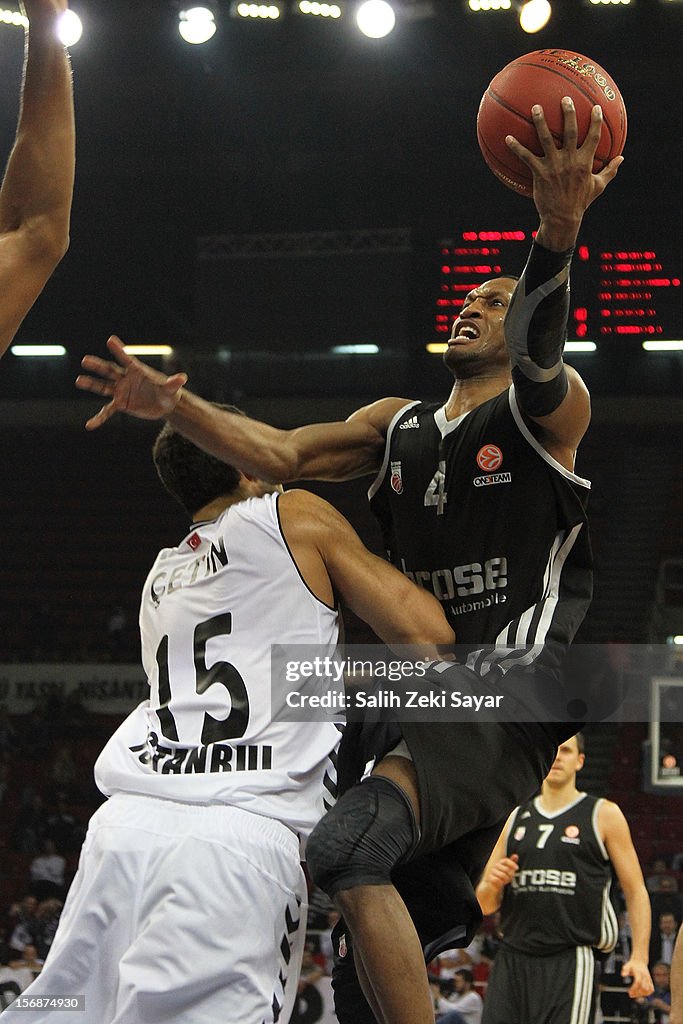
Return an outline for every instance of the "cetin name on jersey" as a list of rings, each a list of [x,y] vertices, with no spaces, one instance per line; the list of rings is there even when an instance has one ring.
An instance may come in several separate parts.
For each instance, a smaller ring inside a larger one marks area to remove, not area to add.
[[[508,586],[508,572],[507,557],[498,555],[482,563],[476,562],[448,568],[441,568],[434,570],[409,570],[402,557],[401,564],[402,572],[415,583],[429,590],[441,601],[447,601],[459,598],[471,597],[491,591],[495,594],[497,604],[505,596],[494,593]]]
[[[212,542],[209,550],[203,555],[175,568],[171,574],[164,569],[155,575],[150,584],[149,595],[153,603],[158,606],[163,596],[195,583],[198,578],[205,578],[215,574],[228,565],[228,556],[224,545],[224,541],[222,537],[216,542]]]
[[[513,890],[522,891],[560,891],[567,894],[573,894],[576,889],[577,876],[575,871],[564,871],[556,869],[535,868],[531,869],[520,869],[513,877],[511,884]]]

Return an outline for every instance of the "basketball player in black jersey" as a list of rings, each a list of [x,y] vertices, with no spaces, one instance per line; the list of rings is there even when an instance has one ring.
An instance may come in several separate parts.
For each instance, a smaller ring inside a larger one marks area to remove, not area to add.
[[[647,965],[651,915],[649,898],[625,817],[616,804],[578,791],[575,778],[585,762],[583,740],[580,733],[559,746],[555,760],[537,798],[513,811],[495,847],[476,893],[485,914],[501,909],[502,942],[495,959],[486,994],[483,1024],[528,1024],[534,1020],[550,1024],[592,1024],[595,1015],[597,986],[593,949],[606,953],[613,949],[618,936],[617,918],[609,899],[613,868],[625,897],[632,935],[632,954],[620,973],[632,979],[628,992],[633,999],[649,995],[654,990]]]
[[[29,21],[20,114],[17,133],[0,192],[0,357],[7,350],[18,328],[67,249],[75,162],[75,138],[72,81],[68,56],[57,34],[58,19],[67,8],[67,0],[25,0],[22,9]]]
[[[539,106],[532,113],[544,155],[537,158],[512,139],[508,144],[532,170],[540,225],[523,278],[489,280],[472,291],[453,327],[445,362],[455,381],[445,406],[436,410],[398,398],[385,398],[355,413],[348,421],[283,431],[219,412],[184,388],[185,375],[168,378],[128,356],[117,338],[108,343],[117,363],[86,356],[79,386],[110,400],[86,425],[96,429],[119,410],[144,418],[166,417],[176,429],[213,454],[263,479],[342,479],[380,473],[373,487],[376,507],[382,503],[391,560],[441,599],[458,639],[469,647],[468,665],[445,670],[495,682],[520,672],[520,656],[552,675],[585,613],[593,587],[584,510],[590,484],[574,473],[574,455],[589,421],[589,397],[580,376],[562,361],[568,311],[568,270],[583,214],[616,174],[620,157],[597,175],[591,172],[601,125],[601,110],[595,107],[586,141],[577,147],[576,115],[570,100],[563,100],[565,139],[557,149]],[[473,889],[510,809],[536,793],[554,758],[557,745],[576,730],[545,722],[526,729],[519,723],[402,723],[399,734],[374,751],[380,761],[369,781],[350,791],[323,822],[317,859],[323,874],[317,880],[342,908],[355,942],[354,954],[377,1019],[387,1024],[427,1024],[434,1019],[423,957],[468,939],[480,915]],[[338,977],[337,1012],[342,1024],[373,1020],[353,985]],[[361,869],[353,859],[360,854],[368,859]]]

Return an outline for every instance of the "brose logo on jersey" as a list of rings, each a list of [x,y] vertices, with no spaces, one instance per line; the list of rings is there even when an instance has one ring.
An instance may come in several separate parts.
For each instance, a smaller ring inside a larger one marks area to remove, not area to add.
[[[576,888],[577,877],[576,872],[547,868],[519,869],[512,880],[511,885],[514,890],[545,891],[560,891],[569,894],[574,892]]]

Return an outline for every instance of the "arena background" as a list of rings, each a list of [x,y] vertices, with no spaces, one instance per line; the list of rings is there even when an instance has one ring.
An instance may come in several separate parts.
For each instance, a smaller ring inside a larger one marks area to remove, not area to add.
[[[19,823],[36,794],[47,816],[55,801],[54,760],[67,743],[77,772],[67,787],[66,812],[83,825],[99,800],[91,780],[92,762],[107,735],[143,692],[136,627],[138,592],[158,547],[175,543],[187,525],[158,485],[148,455],[155,427],[119,418],[91,436],[82,425],[97,404],[72,388],[82,353],[101,352],[112,331],[131,343],[165,343],[174,351],[155,365],[186,369],[194,390],[282,426],[341,417],[382,394],[445,398],[449,376],[424,346],[439,340],[438,303],[449,255],[467,233],[478,247],[513,231],[518,240],[500,246],[503,269],[519,273],[536,219],[533,204],[504,188],[485,167],[476,143],[475,114],[484,87],[501,66],[528,50],[556,46],[587,54],[607,67],[621,87],[630,117],[626,159],[617,180],[588,214],[581,240],[587,258],[575,260],[572,335],[597,341],[595,353],[570,355],[593,394],[594,420],[576,467],[593,481],[592,523],[597,569],[595,601],[579,639],[607,646],[615,673],[629,672],[623,653],[656,644],[669,653],[663,671],[675,683],[683,673],[673,638],[683,638],[683,489],[681,466],[683,352],[644,352],[645,333],[605,334],[601,299],[608,251],[670,283],[658,288],[646,320],[656,340],[683,339],[679,282],[681,259],[678,177],[682,153],[677,84],[683,5],[677,0],[634,0],[628,5],[555,2],[549,25],[533,37],[520,31],[515,10],[475,14],[458,0],[403,0],[396,30],[383,40],[369,40],[356,31],[347,3],[338,22],[286,13],[278,22],[244,22],[219,3],[217,35],[204,47],[189,47],[177,36],[177,6],[160,0],[73,0],[85,33],[72,51],[77,107],[78,163],[70,251],[21,329],[16,342],[64,344],[61,359],[21,359],[8,352],[0,368],[0,502],[3,530],[0,594],[0,696],[9,710],[10,738],[3,753],[0,876],[5,908],[25,894],[32,852],[21,848]],[[648,721],[594,724],[588,730],[585,787],[616,798],[628,816],[643,868],[662,855],[670,869],[683,849],[683,820],[678,779],[680,727],[670,721],[659,736],[660,748],[675,758],[665,789],[660,764],[651,772]],[[0,24],[0,150],[8,153],[14,133],[23,44],[21,30]],[[350,518],[371,548],[380,549],[361,483],[317,488]],[[375,354],[334,354],[334,346],[375,344]],[[65,852],[72,872],[78,853],[78,824]],[[352,638],[369,639],[359,623],[351,623]]]

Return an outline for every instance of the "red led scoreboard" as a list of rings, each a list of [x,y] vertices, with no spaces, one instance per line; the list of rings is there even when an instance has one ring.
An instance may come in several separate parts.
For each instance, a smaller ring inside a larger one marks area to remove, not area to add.
[[[578,245],[572,268],[571,308],[569,339],[593,341],[598,347],[601,341],[617,340],[625,336],[644,341],[683,338],[679,268],[671,254],[664,251],[662,246],[650,247],[621,244],[609,246],[587,242]],[[459,313],[468,292],[490,278],[507,274],[520,275],[526,260],[533,235],[527,231],[513,228],[508,230],[464,230],[452,238],[439,242],[439,285],[434,305],[432,342],[445,341],[453,320]]]

